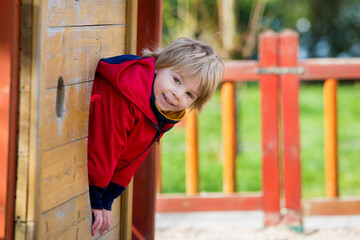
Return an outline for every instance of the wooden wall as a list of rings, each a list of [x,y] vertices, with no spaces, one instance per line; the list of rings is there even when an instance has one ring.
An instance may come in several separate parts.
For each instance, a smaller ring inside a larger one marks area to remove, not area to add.
[[[136,30],[136,17],[137,1],[125,0],[22,0],[21,19],[20,90],[19,140],[16,200],[16,222],[15,239],[91,239],[91,211],[88,195],[87,158],[87,135],[89,104],[93,78],[97,63],[100,58],[134,52],[136,44]],[[118,198],[113,205],[113,222],[109,231],[101,237],[99,234],[92,239],[117,239],[130,234],[124,233],[123,226],[126,222],[121,222],[121,212],[127,212],[126,206],[121,207],[121,202]]]

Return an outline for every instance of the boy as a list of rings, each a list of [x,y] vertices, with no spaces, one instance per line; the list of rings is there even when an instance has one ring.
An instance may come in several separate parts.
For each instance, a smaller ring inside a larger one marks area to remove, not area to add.
[[[109,229],[111,220],[111,206],[115,198],[119,196],[126,187],[147,154],[152,144],[160,139],[163,134],[171,128],[184,117],[187,108],[201,110],[202,106],[210,99],[223,75],[225,66],[213,47],[193,39],[181,38],[172,43],[162,51],[153,52],[148,50],[144,50],[144,58],[131,55],[125,55],[100,60],[97,68],[91,96],[89,120],[88,153],[88,164],[90,199],[94,220],[92,227],[92,235],[96,234],[99,229],[101,234]]]

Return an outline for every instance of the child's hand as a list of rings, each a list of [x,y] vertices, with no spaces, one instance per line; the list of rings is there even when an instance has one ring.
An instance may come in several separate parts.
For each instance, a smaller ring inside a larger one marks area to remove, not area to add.
[[[104,209],[102,209],[102,220],[103,218],[102,227],[100,229],[100,233],[103,234],[104,234],[104,232],[109,230],[111,223],[111,211]]]
[[[94,221],[91,229],[92,231],[92,235],[95,235],[99,230],[103,223],[103,219],[102,210],[100,209],[92,209],[93,214],[94,218]]]

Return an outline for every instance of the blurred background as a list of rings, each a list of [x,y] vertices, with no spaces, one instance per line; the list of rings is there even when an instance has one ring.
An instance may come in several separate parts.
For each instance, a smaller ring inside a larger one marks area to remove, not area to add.
[[[312,58],[339,58],[360,57],[360,0],[256,0],[163,0],[163,31],[162,42],[163,46],[182,36],[195,38],[215,45],[219,53],[225,60],[234,59],[257,59],[257,44],[258,34],[265,30],[270,29],[279,32],[286,28],[294,29],[300,36],[300,48],[298,53],[299,59]],[[301,82],[300,95],[300,125],[302,176],[302,191],[303,197],[325,196],[324,155],[323,81]],[[261,140],[260,95],[258,82],[237,83],[238,153],[236,167],[238,192],[261,191]],[[360,196],[360,184],[360,127],[360,85],[358,79],[349,81],[339,81],[338,96],[339,174],[339,182],[340,196]],[[199,168],[200,192],[222,192],[222,160],[221,103],[220,91],[217,91],[213,98],[199,115]],[[161,174],[162,180],[161,193],[185,193],[185,135],[183,125],[179,124],[174,130],[164,136],[161,146]]]
[[[286,28],[295,29],[300,35],[300,58],[329,57],[360,57],[360,1],[356,0],[251,0],[163,0],[163,42],[164,46],[180,36],[187,36],[214,43],[222,54],[231,59],[243,59],[256,58],[256,46],[257,34],[267,29],[271,29],[278,32]]]

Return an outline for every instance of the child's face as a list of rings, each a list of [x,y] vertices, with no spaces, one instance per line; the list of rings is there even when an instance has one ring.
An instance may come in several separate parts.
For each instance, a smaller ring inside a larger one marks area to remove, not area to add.
[[[198,98],[199,94],[200,82],[198,81],[193,81],[190,79],[185,77],[181,77],[178,73],[174,71],[170,68],[165,68],[157,71],[157,73],[154,84],[154,93],[156,101],[158,108],[162,111],[174,111],[176,112],[181,111],[187,108]]]

